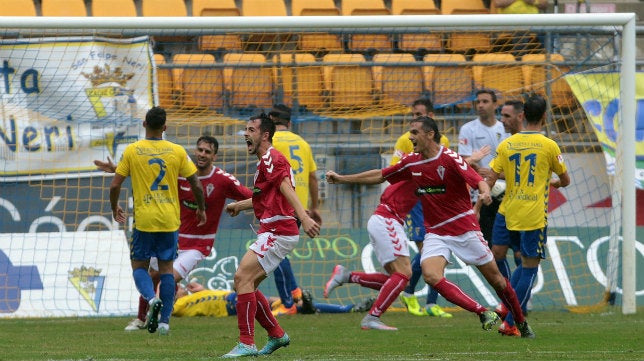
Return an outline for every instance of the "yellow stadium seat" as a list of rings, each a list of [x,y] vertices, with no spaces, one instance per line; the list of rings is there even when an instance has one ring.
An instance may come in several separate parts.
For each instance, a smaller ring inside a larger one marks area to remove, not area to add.
[[[287,12],[284,0],[242,0],[242,16],[287,16]]]
[[[561,54],[527,54],[522,57],[521,62],[525,63],[522,67],[525,82],[526,90],[546,95],[546,82],[550,79],[550,102],[554,107],[563,108],[571,108],[575,107],[577,103],[570,87],[566,81],[561,76],[569,72],[569,67],[563,64],[558,64],[546,65],[546,61],[557,63],[563,63],[565,60]],[[530,63],[538,63],[536,64],[528,64]]]
[[[266,61],[264,55],[260,54],[244,53],[229,53],[224,55],[223,61],[226,66],[224,72],[226,87],[230,92],[230,106],[238,108],[246,108],[250,107],[263,108],[268,108],[272,106],[273,102],[273,77],[272,68]],[[237,66],[245,64],[257,64],[257,66]]]
[[[157,82],[158,95],[159,101],[159,105],[164,108],[170,108],[174,107],[174,88],[173,77],[171,69],[165,68],[163,69],[156,66]],[[163,55],[159,54],[154,54],[154,60],[156,65],[162,64],[166,63]]]
[[[341,52],[343,49],[341,35],[337,34],[323,33],[304,33],[299,35],[298,44],[299,49],[306,52]],[[338,16],[340,13],[333,0],[291,0],[292,16]]]
[[[416,99],[422,96],[423,90],[423,73],[420,65],[408,66],[396,66],[395,63],[416,63],[415,57],[411,54],[376,54],[373,58],[374,63],[385,63],[389,64],[385,66],[372,66],[373,73],[376,86],[381,95],[381,102],[384,104],[402,104],[406,105],[410,104]]]
[[[87,16],[87,11],[83,0],[42,0],[41,5],[41,10],[42,16],[52,16],[56,17],[60,16],[79,17]]]
[[[349,49],[353,51],[368,51],[389,52],[393,51],[392,40],[388,34],[351,34],[349,41]],[[374,16],[391,15],[391,11],[387,8],[382,0],[343,0],[341,9],[344,16],[354,16],[369,15]]]
[[[489,14],[489,9],[485,7],[485,6],[482,0],[441,0],[441,13],[445,15],[456,14]]]
[[[425,51],[441,51],[443,46],[442,43],[443,34],[436,32],[432,33],[416,33],[400,34],[398,42],[398,48],[403,51],[409,51],[414,52],[422,49]],[[440,15],[440,10],[436,8],[433,1],[421,0],[392,0],[391,4],[393,15]]]
[[[279,33],[256,33],[247,37],[245,44],[245,50],[250,51],[281,51],[291,38],[291,34]],[[241,13],[242,16],[288,16],[284,0],[242,0]]]
[[[486,88],[498,91],[499,95],[500,101],[519,98],[523,90],[524,86],[523,71],[520,64],[516,60],[513,55],[505,53],[492,53],[488,54],[475,54],[472,60],[473,63],[487,63],[480,65],[473,65],[473,72],[475,83],[478,88]]]
[[[240,16],[239,10],[235,5],[234,0],[195,0],[193,3],[193,16]],[[198,42],[198,46],[200,50],[231,51],[242,51],[242,43],[239,35],[235,34],[222,34],[220,35],[204,35],[199,37]]]
[[[446,47],[449,51],[456,52],[489,52],[492,48],[490,33],[474,32],[453,32],[448,35]],[[486,8],[481,0],[443,0],[441,3],[441,13],[444,15],[469,14],[489,14],[489,9]]]
[[[309,110],[319,109],[324,107],[324,99],[323,72],[321,64],[315,66],[309,65],[298,67],[296,63],[315,63],[316,60],[313,54],[307,53],[303,53],[291,54],[283,53],[273,57],[272,61],[276,66],[273,71],[274,77],[274,84],[283,91],[283,102],[292,107],[296,99],[299,106],[304,106]]]
[[[192,67],[187,67],[174,72],[174,81],[180,90],[182,107],[192,107],[223,108],[225,103],[225,94],[223,68],[219,67],[208,67],[200,68]],[[207,54],[175,54],[173,57],[173,64],[206,65],[215,65],[215,59],[213,55]]]
[[[36,16],[37,14],[35,6],[33,0],[0,0],[0,16]]]
[[[187,16],[187,10],[185,4],[183,0],[141,0],[141,8],[142,16],[149,17],[171,17],[169,16],[178,17]]]
[[[137,13],[135,5],[133,0],[92,0],[91,4],[91,8],[92,16],[103,17],[136,17]]]
[[[455,105],[469,107],[471,106],[471,97],[473,93],[473,82],[472,69],[470,65],[463,54],[426,54],[423,59],[426,64],[423,68],[424,78],[426,90],[430,93],[432,99],[435,105]],[[436,65],[431,65],[431,63],[436,63]]]
[[[323,63],[328,63],[324,66],[325,88],[329,95],[329,106],[333,108],[356,108],[370,106],[374,104],[374,86],[372,73],[369,67],[350,63],[358,63],[365,62],[364,56],[360,54],[327,54],[322,59]],[[330,63],[339,63],[337,64],[328,64]]]

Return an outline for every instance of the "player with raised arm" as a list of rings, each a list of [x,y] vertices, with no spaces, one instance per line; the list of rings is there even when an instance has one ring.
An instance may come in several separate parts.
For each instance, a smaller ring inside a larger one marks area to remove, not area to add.
[[[426,232],[421,259],[421,266],[425,280],[449,301],[469,311],[478,314],[483,330],[489,330],[499,321],[499,316],[474,300],[457,286],[444,277],[445,269],[452,254],[464,261],[477,267],[505,305],[517,316],[517,324],[523,337],[533,338],[534,334],[524,317],[514,290],[507,279],[502,276],[497,267],[486,241],[482,236],[470,199],[468,186],[478,188],[482,201],[489,204],[491,200],[489,185],[458,154],[440,145],[440,134],[434,120],[428,117],[419,117],[411,122],[410,139],[414,145],[415,152],[394,165],[383,169],[376,169],[352,175],[339,175],[332,171],[327,172],[327,180],[331,183],[344,183],[377,184],[388,180],[391,184],[411,179],[423,205]]]
[[[270,306],[266,298],[258,288],[260,284],[296,246],[299,240],[298,217],[305,233],[312,238],[319,234],[320,227],[309,215],[297,197],[293,176],[293,172],[287,159],[271,145],[275,129],[275,123],[264,113],[251,117],[246,126],[244,135],[249,153],[258,157],[257,170],[254,177],[253,195],[251,199],[231,203],[226,206],[226,211],[233,216],[244,210],[252,208],[260,224],[256,241],[250,247],[241,260],[234,277],[235,289],[238,295],[238,301],[236,307],[239,332],[239,343],[228,353],[221,357],[231,358],[269,354],[280,348],[290,345],[290,339],[271,312]],[[268,333],[268,343],[258,352],[254,341],[255,327],[255,318]]]
[[[491,170],[487,183],[493,186],[501,173],[505,173],[506,191],[495,224],[495,240],[518,235],[520,240],[522,262],[512,274],[512,286],[516,289],[522,308],[528,302],[541,259],[546,259],[545,248],[547,237],[547,216],[549,187],[565,187],[570,184],[570,179],[559,147],[556,142],[541,134],[545,119],[547,104],[542,96],[532,95],[524,103],[524,110],[526,121],[526,128],[503,141],[496,150],[496,155],[490,164]],[[513,310],[510,310],[500,330],[501,334],[516,335],[515,324],[521,330],[520,322]],[[552,173],[557,174],[558,179],[552,177]]]
[[[130,256],[135,284],[141,295],[149,303],[149,311],[146,320],[146,327],[150,333],[156,332],[157,328],[161,329],[160,333],[167,334],[169,330],[169,321],[175,296],[175,285],[173,273],[173,262],[176,257],[178,245],[178,231],[180,224],[180,204],[177,177],[185,177],[189,183],[195,200],[196,226],[201,228],[206,222],[205,203],[203,189],[197,177],[197,169],[182,146],[163,140],[163,133],[166,128],[166,111],[159,107],[154,107],[147,112],[143,125],[145,129],[145,138],[127,146],[117,167],[110,186],[110,202],[114,220],[122,225],[127,221],[127,215],[119,204],[122,183],[131,176],[134,205],[134,223],[132,237],[130,244]],[[159,269],[159,298],[157,298],[152,279],[148,271],[151,257],[157,257]]]

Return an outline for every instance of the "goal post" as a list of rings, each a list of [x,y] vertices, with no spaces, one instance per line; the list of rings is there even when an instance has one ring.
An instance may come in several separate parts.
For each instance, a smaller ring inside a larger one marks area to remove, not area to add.
[[[439,125],[456,150],[459,126],[477,117],[472,101],[478,88],[493,88],[501,102],[535,92],[545,95],[551,108],[545,130],[571,159],[572,185],[550,196],[548,259],[542,266],[534,291],[535,309],[554,310],[566,307],[590,310],[608,292],[621,294],[621,313],[635,313],[638,302],[637,264],[644,254],[637,237],[635,180],[642,153],[635,139],[638,132],[636,80],[635,14],[611,14],[335,16],[239,17],[215,16],[114,18],[110,17],[0,17],[0,84],[6,85],[0,99],[0,214],[7,212],[0,222],[0,264],[11,270],[0,278],[0,317],[23,316],[119,315],[135,313],[135,290],[129,280],[122,227],[112,222],[107,193],[110,177],[94,170],[91,160],[111,156],[117,160],[126,145],[142,136],[141,123],[147,107],[160,104],[169,111],[167,138],[186,147],[190,154],[198,136],[209,133],[219,138],[220,148],[216,165],[238,177],[242,183],[251,186],[255,167],[239,134],[250,114],[269,110],[274,103],[284,103],[293,108],[293,128],[312,145],[318,168],[323,229],[321,236],[310,240],[304,234],[291,259],[300,286],[321,297],[324,283],[336,263],[370,271],[379,269],[366,235],[366,222],[378,203],[381,187],[328,185],[324,181],[324,170],[352,173],[387,165],[396,139],[406,131],[411,101],[421,96],[432,99]],[[238,218],[222,217],[212,255],[190,275],[211,287],[231,289],[234,268],[252,237],[253,214],[243,214]],[[484,304],[494,306],[497,300],[480,276],[454,259],[446,274]],[[344,286],[332,302],[355,303],[372,295],[366,290]],[[457,48],[455,33],[466,43],[481,34],[488,41],[486,51],[469,45]],[[608,182],[603,159],[614,159],[614,174]],[[589,94],[616,91],[616,99],[598,100]],[[581,74],[572,90],[564,81]],[[132,215],[129,194],[123,201]],[[610,105],[613,117],[601,117]],[[276,294],[269,281],[261,286]],[[61,267],[44,266],[55,259]],[[427,292],[420,282],[418,296]],[[438,35],[431,41],[424,35]],[[114,254],[102,259],[100,253]]]

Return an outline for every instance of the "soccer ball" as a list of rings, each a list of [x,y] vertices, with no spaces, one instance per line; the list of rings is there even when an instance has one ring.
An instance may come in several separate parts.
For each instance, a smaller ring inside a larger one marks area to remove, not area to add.
[[[491,190],[491,196],[495,199],[500,200],[498,201],[502,200],[506,189],[506,184],[505,180],[499,179],[495,181],[495,183]]]

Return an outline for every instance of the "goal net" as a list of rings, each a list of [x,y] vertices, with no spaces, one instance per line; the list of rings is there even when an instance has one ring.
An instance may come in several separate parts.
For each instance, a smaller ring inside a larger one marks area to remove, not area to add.
[[[156,104],[168,110],[167,139],[183,145],[191,154],[198,136],[210,134],[220,141],[216,164],[251,188],[257,160],[248,154],[241,132],[248,117],[280,103],[292,108],[293,129],[311,144],[316,160],[323,227],[320,236],[310,240],[304,233],[290,258],[299,286],[321,299],[326,281],[337,263],[353,270],[380,271],[366,232],[366,223],[379,201],[382,186],[329,185],[323,180],[326,169],[348,174],[389,165],[395,141],[408,129],[411,102],[419,98],[430,98],[441,131],[449,138],[451,148],[458,150],[458,131],[464,123],[477,117],[473,102],[477,89],[494,89],[499,103],[535,92],[546,96],[550,108],[544,132],[561,146],[573,183],[567,188],[550,190],[547,259],[542,262],[532,294],[531,309],[591,311],[610,304],[635,304],[635,291],[644,289],[643,279],[634,284],[635,263],[642,264],[643,245],[635,240],[635,158],[642,183],[642,129],[637,130],[637,149],[633,140],[635,112],[634,51],[625,51],[624,42],[634,40],[633,14],[522,16],[478,15],[330,16],[242,17],[207,9],[186,18],[0,18],[1,99],[0,150],[0,317],[128,315],[136,312],[138,294],[132,281],[127,240],[132,229],[132,203],[129,185],[121,198],[131,220],[124,227],[113,222],[109,204],[110,175],[94,170],[93,159],[118,159],[127,144],[141,138],[144,113]],[[232,289],[234,270],[255,235],[257,223],[250,212],[234,218],[223,214],[213,252],[189,276],[211,288]],[[500,302],[479,272],[453,258],[445,274],[486,307]],[[327,302],[350,304],[377,295],[373,290],[348,285],[337,289]],[[272,277],[260,286],[269,295],[277,295]],[[427,288],[421,280],[415,290],[423,305]],[[439,297],[439,305],[454,306]]]

